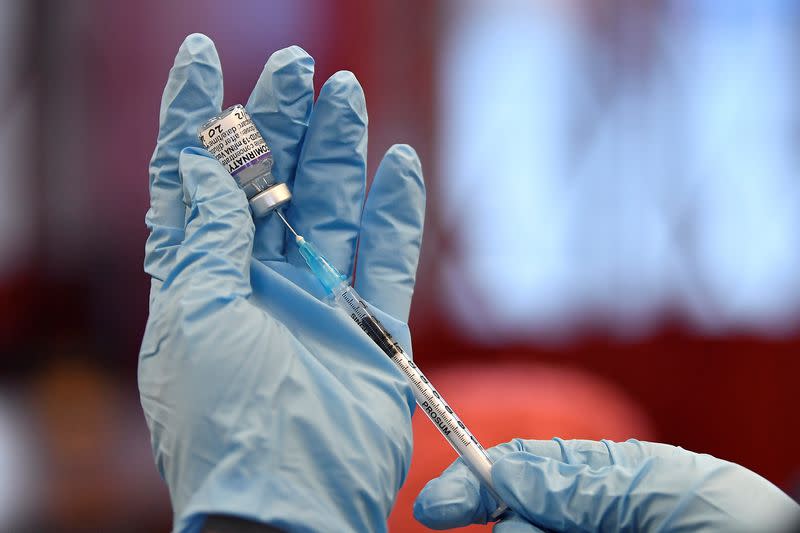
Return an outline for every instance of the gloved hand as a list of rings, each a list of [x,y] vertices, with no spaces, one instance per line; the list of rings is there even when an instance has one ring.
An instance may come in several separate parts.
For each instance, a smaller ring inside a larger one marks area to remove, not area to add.
[[[139,360],[139,387],[157,466],[167,483],[175,515],[174,532],[198,531],[207,515],[232,515],[294,531],[381,531],[409,466],[412,442],[410,420],[415,403],[406,379],[346,314],[319,299],[324,293],[287,236],[282,223],[272,215],[253,223],[245,196],[228,173],[198,144],[197,127],[220,111],[223,90],[219,59],[212,42],[203,35],[191,35],[181,45],[163,95],[158,139],[150,168],[151,207],[145,219],[151,231],[146,247],[145,269],[152,278],[149,317]],[[407,319],[420,247],[425,195],[419,161],[410,146],[394,146],[386,153],[364,205],[367,138],[367,117],[362,89],[351,73],[339,72],[328,80],[313,103],[313,59],[298,47],[277,51],[268,61],[246,106],[274,154],[274,176],[292,186],[295,199],[286,216],[342,272],[352,272],[358,247],[357,289],[396,338],[410,349]]]
[[[515,533],[553,531],[777,531],[799,517],[798,505],[769,481],[741,466],[706,455],[693,453],[674,446],[630,440],[623,443],[570,440],[537,441],[516,439],[488,450],[493,460],[492,479],[498,494],[514,512],[493,527],[494,533]],[[462,462],[458,459],[439,477],[429,482],[421,492],[414,505],[414,516],[427,527],[445,529],[486,522],[488,516],[496,507],[494,500]]]

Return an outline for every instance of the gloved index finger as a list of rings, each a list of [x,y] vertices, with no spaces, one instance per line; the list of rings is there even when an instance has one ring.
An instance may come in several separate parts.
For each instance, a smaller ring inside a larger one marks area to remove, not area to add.
[[[187,147],[200,145],[196,132],[204,122],[219,112],[223,95],[221,66],[213,42],[203,34],[192,34],[185,39],[177,54],[162,96],[157,144],[150,163],[150,185],[151,205],[146,217],[146,223],[151,232],[146,245],[145,270],[153,277],[162,280],[170,271],[175,258],[176,248],[182,241],[185,218],[185,207],[181,182],[178,169],[180,151]]]

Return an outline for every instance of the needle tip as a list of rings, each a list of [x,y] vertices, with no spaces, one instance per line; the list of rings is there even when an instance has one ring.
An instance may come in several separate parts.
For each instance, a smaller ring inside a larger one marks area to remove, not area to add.
[[[278,216],[292,233],[294,234],[296,238],[300,238],[300,236],[288,222],[280,210],[275,211]]]

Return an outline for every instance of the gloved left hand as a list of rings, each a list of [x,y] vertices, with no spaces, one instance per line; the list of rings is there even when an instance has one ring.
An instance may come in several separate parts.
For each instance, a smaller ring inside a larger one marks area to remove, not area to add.
[[[347,315],[319,299],[324,293],[274,215],[253,223],[246,199],[222,166],[199,146],[197,127],[221,110],[222,88],[220,65],[213,43],[204,35],[189,36],[179,50],[163,95],[158,139],[150,170],[151,207],[146,219],[151,232],[146,245],[145,269],[151,276],[150,314],[139,358],[139,387],[157,466],[168,485],[175,515],[174,532],[198,531],[208,515],[232,515],[294,531],[382,531],[410,463],[413,397],[404,376]],[[400,342],[410,349],[407,321],[422,232],[424,191],[419,162],[412,148],[396,145],[385,155],[364,205],[367,120],[363,92],[352,74],[340,72],[327,81],[313,103],[313,59],[296,46],[271,56],[246,107],[274,153],[274,174],[293,188],[294,198],[286,216],[342,272],[352,272],[359,241],[356,288]]]

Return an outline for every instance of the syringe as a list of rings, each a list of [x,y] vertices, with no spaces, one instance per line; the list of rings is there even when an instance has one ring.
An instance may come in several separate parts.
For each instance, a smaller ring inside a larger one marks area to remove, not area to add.
[[[339,272],[289,225],[279,208],[291,200],[291,192],[285,183],[278,183],[272,173],[273,160],[271,151],[243,106],[235,104],[210,120],[198,129],[198,140],[227,168],[247,197],[254,216],[259,217],[275,212],[295,236],[301,255],[337,305],[341,306],[395,364],[409,380],[417,403],[498,502],[498,507],[492,515],[492,519],[499,517],[507,508],[491,486],[491,460],[483,448],[420,371],[403,349],[392,337],[376,317],[371,313],[362,299]]]
[[[498,507],[489,518],[494,520],[504,513],[508,508],[493,488],[491,473],[492,462],[485,450],[419,369],[404,350],[371,312],[352,286],[347,283],[346,277],[342,275],[307,241],[293,229],[279,210],[274,210],[294,235],[301,254],[312,271],[336,304],[343,308],[348,314],[393,362],[407,378],[412,387],[417,404],[456,451],[470,469],[480,480],[498,503]]]

